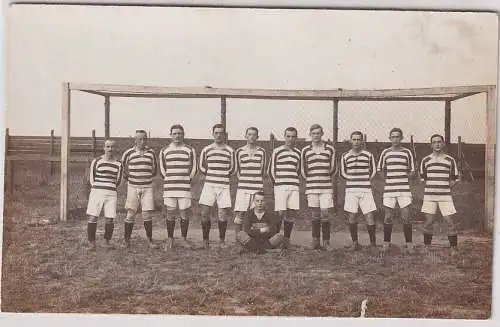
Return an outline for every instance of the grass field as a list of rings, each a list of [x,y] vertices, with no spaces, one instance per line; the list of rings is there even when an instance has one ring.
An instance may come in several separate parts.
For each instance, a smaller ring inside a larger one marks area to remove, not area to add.
[[[306,249],[310,241],[310,227],[307,209],[302,212],[292,236],[292,251],[288,257],[280,257],[278,253],[238,255],[233,248],[189,251],[176,247],[168,253],[147,248],[141,219],[135,226],[132,251],[120,248],[108,251],[102,248],[103,220],[98,223],[98,249],[95,253],[85,251],[86,223],[83,212],[85,201],[77,181],[72,184],[70,203],[73,219],[66,223],[54,223],[58,214],[58,186],[56,182],[33,188],[20,188],[6,197],[4,217],[4,234],[2,276],[2,312],[141,313],[221,315],[336,316],[348,317],[359,316],[361,301],[368,299],[367,317],[408,317],[485,319],[490,316],[492,275],[492,238],[475,231],[484,213],[484,183],[479,181],[458,186],[454,190],[459,221],[464,232],[460,239],[460,254],[456,257],[448,257],[447,242],[442,222],[438,223],[434,251],[425,255],[421,247],[422,240],[420,216],[415,217],[414,237],[418,252],[410,256],[400,250],[399,245],[403,242],[399,224],[395,224],[394,247],[389,254],[372,253],[366,249],[353,254],[343,248],[350,242],[347,226],[340,210],[334,221],[332,237],[336,250],[332,252],[319,252]],[[155,213],[154,237],[159,242],[167,237],[161,213]],[[194,216],[188,238],[201,245],[199,218]],[[118,244],[122,241],[124,212],[119,212],[113,239]],[[367,244],[366,228],[361,224],[359,231],[361,243]],[[415,211],[421,202],[421,186],[415,190]],[[380,202],[380,183],[376,182],[376,199]],[[217,228],[213,225],[211,240],[217,240]],[[227,238],[232,244],[235,235],[229,231]],[[46,225],[38,224],[41,219],[48,219],[51,223]],[[342,203],[342,186],[340,185],[338,203]],[[378,241],[383,240],[379,224]],[[194,192],[196,197],[200,188],[198,182]],[[118,206],[123,207],[123,191]],[[157,191],[157,202],[162,203]],[[177,223],[176,236],[180,235]]]

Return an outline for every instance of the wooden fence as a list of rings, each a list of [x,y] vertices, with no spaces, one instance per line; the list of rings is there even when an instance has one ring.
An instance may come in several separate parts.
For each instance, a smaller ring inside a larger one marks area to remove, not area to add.
[[[50,176],[58,176],[61,151],[61,138],[54,135],[54,130],[47,136],[11,136],[6,128],[5,145],[6,160],[5,171],[5,186],[7,191],[11,190],[14,185],[14,175],[16,171],[16,165],[22,162],[45,162]],[[456,158],[460,169],[466,174],[471,174],[475,178],[484,178],[485,170],[485,144],[468,144],[460,142],[460,136],[458,142],[448,145],[447,151]],[[95,157],[103,153],[104,138],[96,136],[94,130],[89,137],[70,137],[70,163],[89,163]],[[112,138],[115,142],[115,150],[120,154],[135,143],[132,137],[117,137]],[[391,145],[387,142],[366,142],[366,148],[378,158],[383,149]],[[414,143],[417,164],[430,151],[430,146],[425,143]],[[270,140],[263,140],[258,143],[264,147],[269,155],[274,148],[284,143],[281,141],[277,141],[271,133]],[[170,138],[150,138],[148,144],[157,152],[164,146],[170,142]],[[213,141],[205,139],[186,139],[186,142],[194,147],[197,153],[201,153],[201,149]],[[337,153],[341,153],[350,149],[347,141],[336,144]],[[229,144],[235,148],[245,144],[245,140],[230,140]],[[305,146],[308,142],[300,139],[297,143],[298,148]],[[412,148],[412,143],[404,143],[405,147]]]

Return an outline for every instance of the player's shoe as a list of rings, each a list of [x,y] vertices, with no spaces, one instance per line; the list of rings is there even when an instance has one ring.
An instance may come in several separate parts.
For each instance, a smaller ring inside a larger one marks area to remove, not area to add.
[[[182,242],[181,240],[180,245],[184,248],[189,249],[193,249],[194,247],[194,245],[186,238],[182,238]]]
[[[391,246],[390,242],[384,242],[382,247],[382,251],[385,253],[389,251]]]
[[[311,244],[311,249],[314,250],[320,250],[321,248],[321,246],[319,238],[313,238],[313,240]]]
[[[330,241],[324,240],[323,243],[323,248],[324,250],[329,252],[333,251],[333,248],[331,244],[330,245]]]
[[[414,248],[413,243],[409,242],[410,243],[406,243],[405,250],[407,254],[413,254],[414,252]]]
[[[351,246],[348,247],[348,250],[353,251],[359,251],[361,248],[361,244],[360,246],[359,242],[353,242]]]
[[[167,252],[173,248],[174,246],[174,239],[172,238],[168,238],[165,243],[164,246],[164,251]]]
[[[116,248],[114,244],[109,240],[106,240],[105,245],[104,243],[104,247],[108,250],[114,250]]]
[[[203,240],[203,247],[204,249],[208,249],[210,248],[209,241],[210,240]]]
[[[157,249],[159,248],[158,244],[154,243],[152,240],[148,240],[148,247],[151,249]]]
[[[228,247],[225,242],[225,240],[219,240],[218,244],[218,248],[223,249],[229,248]]]
[[[96,250],[96,242],[94,241],[89,241],[89,242],[87,246],[87,250],[90,251],[95,252]]]

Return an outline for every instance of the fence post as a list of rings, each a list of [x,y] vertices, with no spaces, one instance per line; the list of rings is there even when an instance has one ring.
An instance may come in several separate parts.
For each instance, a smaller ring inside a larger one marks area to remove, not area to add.
[[[13,180],[14,182],[13,174],[14,170],[13,165],[14,167],[14,161],[10,160],[8,160],[9,140],[9,128],[5,128],[5,154],[6,158],[5,162],[6,164],[5,168],[4,177],[5,188],[6,193],[11,193],[13,189]]]
[[[457,161],[458,169],[460,174],[462,173],[463,163],[464,158],[463,157],[462,143],[461,136],[458,136],[457,147],[457,155],[458,163]]]
[[[95,129],[93,129],[91,134],[92,136],[92,143],[91,141],[92,153],[93,157],[96,157],[96,138]]]
[[[52,158],[54,155],[54,130],[52,129],[50,133],[50,145],[49,150],[50,162],[49,167],[50,165],[50,176],[53,176],[54,174],[54,161],[53,163]]]

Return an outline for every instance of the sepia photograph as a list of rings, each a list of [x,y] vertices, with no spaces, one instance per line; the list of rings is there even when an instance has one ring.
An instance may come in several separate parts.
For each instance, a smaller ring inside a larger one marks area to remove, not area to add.
[[[5,11],[5,118],[3,232],[1,270],[1,312],[14,313],[139,314],[153,315],[464,319],[485,320],[492,316],[495,175],[499,26],[496,12],[364,10],[293,8],[156,7],[14,4]]]

